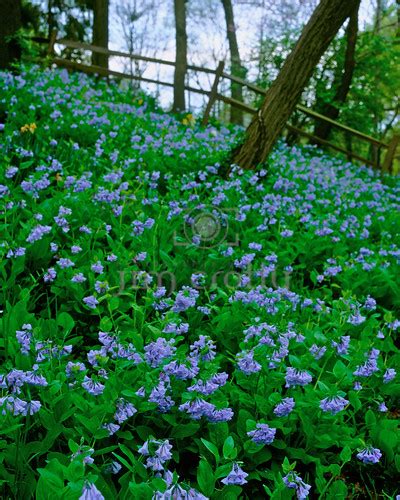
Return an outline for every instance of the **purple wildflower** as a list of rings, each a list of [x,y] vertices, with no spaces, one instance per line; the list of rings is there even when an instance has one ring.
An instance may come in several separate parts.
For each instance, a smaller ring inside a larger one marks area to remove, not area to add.
[[[104,500],[104,496],[101,493],[96,487],[94,483],[90,483],[86,481],[82,490],[81,497],[80,495],[79,500]]]
[[[320,408],[325,412],[329,412],[333,415],[334,415],[343,410],[349,403],[349,401],[344,398],[340,396],[335,396],[333,397],[327,397],[320,401]]]
[[[276,428],[271,428],[266,424],[258,423],[255,430],[248,432],[247,435],[253,439],[251,440],[258,444],[270,444],[274,441],[276,432]]]
[[[261,366],[258,362],[254,360],[254,354],[253,350],[248,352],[244,352],[238,355],[239,359],[238,363],[237,363],[239,370],[248,375],[252,374],[260,371],[262,367]]]
[[[362,450],[357,454],[357,458],[361,461],[366,464],[374,464],[379,462],[381,457],[382,457],[382,454],[380,450],[371,446],[367,446],[366,448]]]
[[[234,485],[242,485],[247,483],[246,477],[249,475],[241,469],[237,463],[234,463],[231,471],[221,482],[227,485],[233,484]]]
[[[302,500],[308,497],[311,486],[305,483],[300,476],[293,471],[292,471],[284,477],[283,476],[283,481],[286,486],[291,489],[295,489],[298,500]]]
[[[105,386],[99,382],[95,381],[90,378],[86,376],[85,377],[83,383],[82,381],[82,386],[88,393],[96,396],[102,394],[105,388]]]
[[[306,371],[301,371],[291,367],[288,367],[285,379],[286,383],[285,387],[293,387],[299,385],[304,386],[312,382],[312,376]]]
[[[88,296],[83,299],[83,302],[89,307],[93,309],[95,309],[99,303],[99,301],[93,296]]]
[[[389,382],[395,378],[397,374],[396,370],[392,368],[388,368],[390,369],[387,369],[383,376],[383,380],[385,384]]]
[[[104,269],[104,266],[100,263],[102,262],[95,262],[91,267],[92,271],[98,274],[99,274],[103,273]]]
[[[280,403],[276,405],[273,411],[276,416],[281,417],[286,416],[291,413],[295,406],[295,402],[293,398],[284,398]]]

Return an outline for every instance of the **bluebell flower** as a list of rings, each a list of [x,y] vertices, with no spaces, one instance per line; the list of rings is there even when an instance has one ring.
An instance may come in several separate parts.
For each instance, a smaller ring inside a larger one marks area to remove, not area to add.
[[[249,475],[241,469],[237,463],[234,463],[231,471],[221,482],[225,484],[226,485],[243,485],[247,483],[246,477]]]
[[[80,273],[75,274],[71,279],[72,282],[77,283],[82,283],[86,281],[86,277],[82,274],[84,273],[78,272]]]
[[[25,355],[29,354],[32,338],[32,326],[29,324],[24,324],[21,330],[17,330],[16,333],[16,338],[20,346],[21,352],[21,353]]]
[[[108,431],[108,435],[110,436],[114,434],[120,429],[120,425],[113,423],[109,423],[107,424],[103,424],[102,428],[103,428]]]
[[[372,349],[368,356],[367,361],[363,365],[359,365],[353,373],[355,376],[364,377],[368,377],[379,370],[377,362],[378,357],[380,351],[376,349]]]
[[[66,258],[62,258],[58,260],[57,263],[62,269],[73,267],[75,266],[75,263],[70,260],[71,259]]]
[[[344,409],[349,403],[349,401],[344,398],[340,396],[335,396],[333,397],[327,397],[320,401],[320,408],[325,412],[329,412],[333,415],[335,415]]]
[[[172,454],[170,451],[172,448],[168,440],[164,440],[159,446],[156,450],[155,453],[158,458],[163,462],[170,460],[172,458]]]
[[[194,306],[199,295],[198,291],[190,287],[184,286],[178,293],[175,299],[175,302],[172,308],[173,312],[181,312],[185,311],[189,308]]]
[[[216,348],[214,343],[208,336],[200,335],[197,341],[194,342],[190,347],[190,356],[198,359],[204,361],[210,361],[214,359],[216,355]]]
[[[153,368],[157,367],[166,359],[172,356],[175,352],[177,348],[173,345],[174,341],[173,339],[168,341],[162,337],[160,337],[154,342],[150,343],[144,347],[145,355],[145,359],[148,364]]]
[[[377,448],[373,448],[372,446],[367,446],[367,447],[360,451],[357,455],[358,459],[366,464],[374,464],[379,462],[382,455],[381,451]]]
[[[284,484],[289,488],[296,490],[296,495],[299,500],[302,500],[308,497],[311,486],[305,483],[300,476],[293,471],[290,471],[283,479]]]
[[[130,417],[134,415],[137,411],[133,404],[122,399],[120,399],[117,403],[117,409],[115,414],[114,415],[115,420],[120,424],[121,424],[125,421]]]
[[[234,414],[233,410],[231,408],[227,408],[217,409],[216,408],[209,412],[205,415],[209,422],[214,423],[225,422],[229,421],[233,418]]]
[[[383,402],[379,404],[378,409],[380,412],[384,413],[388,411],[388,409],[385,403]]]
[[[83,298],[83,302],[90,308],[95,309],[99,303],[99,301],[93,296],[90,296]]]
[[[274,441],[276,432],[276,428],[270,428],[267,424],[257,423],[256,425],[256,429],[247,433],[248,436],[252,438],[255,443],[260,445],[263,444],[270,444]]]
[[[349,317],[347,321],[349,323],[353,325],[359,325],[363,323],[366,319],[366,317],[362,316],[359,311],[357,311]]]
[[[96,281],[94,287],[97,293],[101,294],[105,293],[109,290],[109,286],[108,282],[104,281]]]
[[[350,336],[342,336],[339,343],[332,341],[332,346],[336,348],[337,353],[342,356],[348,354],[349,347],[350,343]]]
[[[79,362],[73,362],[69,361],[66,366],[65,371],[68,378],[72,378],[76,377],[79,373],[85,371],[86,369],[85,365],[83,363]]]
[[[42,239],[44,235],[48,234],[51,230],[51,226],[36,225],[32,230],[26,239],[27,242],[32,243],[33,243]]]
[[[86,481],[83,487],[81,495],[78,500],[104,500],[104,496],[101,493],[96,487],[94,483],[90,483]]]
[[[385,372],[383,376],[383,380],[385,384],[388,383],[395,378],[397,374],[396,370],[392,368],[388,368]]]
[[[101,262],[95,262],[91,267],[92,271],[98,274],[99,274],[103,273],[104,269],[104,267]]]
[[[313,344],[309,350],[310,352],[316,360],[318,360],[322,358],[326,351],[326,347],[324,346],[320,347],[315,344]]]
[[[47,273],[45,273],[43,278],[45,282],[52,282],[56,279],[57,275],[57,273],[54,268],[49,268],[47,271]]]
[[[281,402],[276,405],[273,411],[276,416],[281,417],[286,416],[291,413],[295,406],[295,402],[293,398],[284,398]]]
[[[247,375],[254,373],[256,373],[260,371],[262,367],[258,362],[254,360],[254,352],[252,351],[247,352],[245,351],[237,355],[238,359],[237,365],[240,371]]]
[[[164,470],[163,461],[158,457],[153,457],[151,456],[147,458],[146,462],[145,467],[150,469],[156,472],[160,472]]]
[[[369,296],[366,299],[364,304],[364,308],[368,310],[375,310],[376,308],[376,300]]]
[[[86,376],[85,377],[83,383],[82,381],[82,386],[89,394],[97,396],[102,394],[105,388],[105,386],[99,382],[95,381],[90,378]]]
[[[293,387],[298,385],[300,386],[304,386],[312,382],[312,376],[306,371],[301,371],[296,369],[292,367],[288,367],[287,370],[285,379],[286,383],[285,387]]]
[[[175,403],[172,399],[168,394],[168,388],[164,381],[160,381],[158,385],[153,388],[148,399],[149,402],[157,403],[158,408],[161,413],[165,413],[169,411]]]

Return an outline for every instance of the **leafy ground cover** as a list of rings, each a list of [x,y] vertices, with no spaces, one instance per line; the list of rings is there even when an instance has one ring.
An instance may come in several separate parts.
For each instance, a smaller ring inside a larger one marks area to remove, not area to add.
[[[295,149],[280,144],[265,169],[255,173],[234,169],[227,179],[219,174],[220,165],[239,133],[220,126],[199,127],[190,115],[177,119],[158,110],[154,101],[143,95],[132,96],[116,87],[73,73],[26,68],[18,76],[0,73],[1,221],[1,399],[0,469],[2,498],[74,499],[269,498],[397,498],[400,467],[400,440],[399,319],[399,181],[322,155],[315,148]]]

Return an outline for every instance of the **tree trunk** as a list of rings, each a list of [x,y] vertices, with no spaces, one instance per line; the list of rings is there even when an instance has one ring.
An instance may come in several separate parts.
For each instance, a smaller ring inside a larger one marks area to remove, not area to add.
[[[94,0],[93,36],[93,45],[101,47],[108,48],[108,30],[109,8],[109,0]],[[108,68],[108,56],[105,54],[92,53],[92,64],[98,66],[105,68]]]
[[[382,4],[382,0],[376,0],[375,23],[374,21],[374,32],[377,33],[381,29],[382,13],[383,6]]]
[[[174,98],[172,111],[176,113],[181,112],[185,110],[185,80],[187,65],[187,45],[186,22],[186,0],[174,0],[175,19],[176,29],[176,62],[174,78]]]
[[[228,44],[229,44],[231,67],[231,74],[240,78],[244,78],[245,74],[244,68],[242,67],[237,40],[232,1],[230,0],[222,0],[222,4],[224,9],[226,23]],[[243,112],[239,109],[231,106],[230,118],[232,123],[243,125]],[[232,98],[243,102],[243,97],[242,86],[234,82],[231,82],[231,94]]]
[[[359,0],[321,0],[303,31],[296,45],[286,60],[280,72],[270,88],[267,92],[261,108],[253,118],[246,132],[245,141],[233,153],[233,162],[247,169],[254,168],[261,162],[265,161],[273,146],[283,129],[311,76],[316,65],[343,23],[353,10]]]
[[[53,30],[57,28],[56,27],[55,22],[53,10],[53,0],[48,0],[47,7],[47,21],[48,33],[48,37],[50,40]]]
[[[0,0],[0,10],[1,14],[0,31],[0,68],[7,68],[11,63],[19,60],[21,56],[21,49],[17,40],[13,39],[9,40],[8,38],[16,34],[21,27],[21,0]]]
[[[319,112],[331,119],[336,120],[340,113],[340,107],[346,100],[352,81],[355,65],[355,54],[358,31],[358,12],[360,4],[360,0],[358,0],[353,12],[351,13],[346,31],[346,48],[343,71],[337,73],[333,86],[336,90],[332,103],[325,103],[320,107]],[[329,137],[332,127],[328,122],[317,122],[313,134],[322,139],[326,139]]]

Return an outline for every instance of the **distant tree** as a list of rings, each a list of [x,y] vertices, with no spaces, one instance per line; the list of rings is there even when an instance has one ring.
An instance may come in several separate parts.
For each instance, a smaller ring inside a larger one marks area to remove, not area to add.
[[[155,57],[157,54],[154,45],[154,32],[157,32],[157,43],[160,47],[160,36],[157,30],[154,30],[154,25],[157,19],[157,14],[159,10],[159,0],[124,0],[118,2],[115,6],[115,12],[118,18],[125,49],[131,54],[147,55]],[[124,71],[128,70],[130,75],[138,77],[142,76],[147,66],[145,62],[133,59],[129,59]],[[132,80],[132,86],[139,88],[140,84],[140,80]]]
[[[234,151],[232,161],[244,168],[254,168],[267,157],[294,109],[317,64],[341,26],[354,10],[358,0],[321,0],[303,31],[296,45],[286,60],[279,74],[266,94],[264,101],[259,111],[253,118],[246,132],[244,142]]]
[[[109,20],[109,0],[94,0],[93,5],[94,9],[93,24],[93,44],[101,47],[108,48]],[[108,68],[108,56],[104,54],[94,53],[92,55],[92,64],[106,68]]]
[[[0,10],[1,14],[0,29],[0,68],[7,68],[11,63],[19,60],[21,56],[21,49],[17,39],[17,33],[21,26],[21,0],[0,0]]]
[[[226,24],[227,36],[229,46],[231,65],[231,74],[240,78],[244,78],[246,72],[241,63],[240,55],[238,46],[232,1],[230,0],[222,0],[222,3],[224,11]],[[242,86],[232,81],[231,84],[231,94],[232,98],[243,102],[243,97]],[[239,109],[232,106],[231,109],[231,122],[238,124],[243,124],[243,112]]]
[[[316,108],[322,114],[334,120],[338,118],[340,112],[340,108],[345,102],[351,86],[355,65],[355,58],[358,30],[358,13],[361,0],[358,0],[349,18],[348,25],[346,29],[346,46],[343,67],[339,67],[331,88],[335,89],[335,93],[331,102],[325,102],[320,106],[317,99]],[[317,123],[313,133],[322,139],[327,139],[332,128],[330,123],[321,121]]]
[[[397,24],[396,37],[399,38],[400,38],[400,0],[396,0],[396,5],[397,17],[397,21],[396,26]]]
[[[174,0],[175,23],[176,27],[176,62],[174,78],[174,98],[172,112],[181,112],[185,110],[185,79],[187,67],[187,44],[186,21],[186,0]]]

